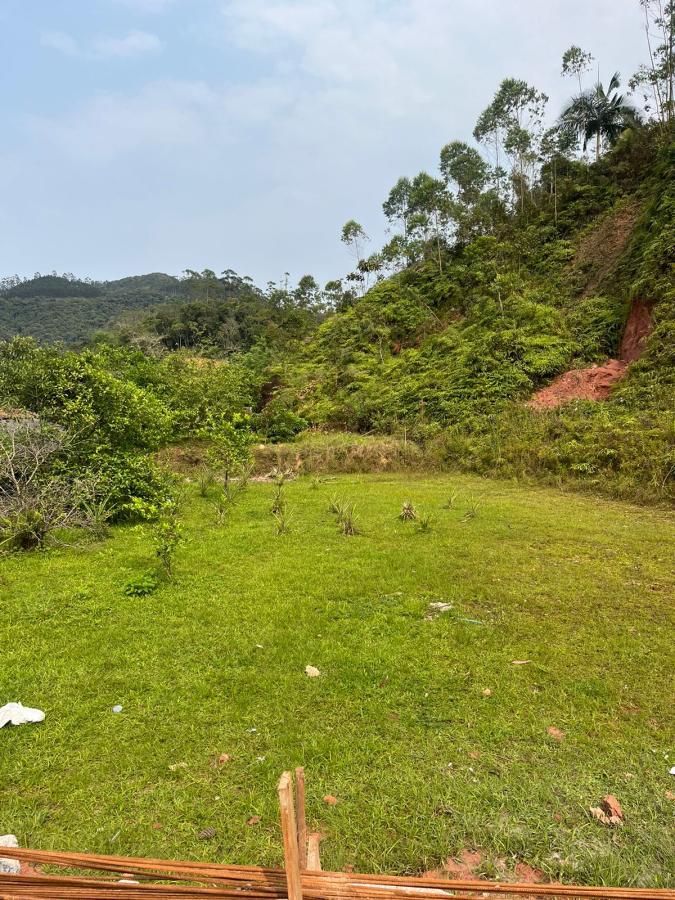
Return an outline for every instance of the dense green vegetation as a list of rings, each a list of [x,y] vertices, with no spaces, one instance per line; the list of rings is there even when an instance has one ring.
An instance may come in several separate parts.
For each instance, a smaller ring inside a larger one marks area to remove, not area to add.
[[[652,885],[673,883],[669,744],[673,723],[668,686],[671,674],[674,523],[665,513],[468,477],[413,479],[390,476],[343,476],[317,486],[308,477],[285,485],[291,530],[278,538],[271,508],[276,486],[257,483],[240,495],[225,525],[218,526],[212,504],[191,487],[182,513],[185,540],[175,559],[175,580],[144,597],[130,592],[152,565],[153,545],[143,529],[116,528],[111,540],[73,549],[10,557],[3,562],[0,692],[44,708],[45,725],[3,730],[0,769],[3,816],[24,844],[41,847],[261,864],[282,862],[274,785],[281,769],[303,763],[309,776],[309,822],[327,834],[321,853],[326,868],[353,864],[358,870],[421,871],[468,846],[484,850],[483,873],[495,876],[497,858],[523,860],[564,881]],[[588,810],[609,792],[617,796],[625,811],[625,825],[612,830],[591,819]],[[355,504],[361,535],[343,537],[327,507],[333,494]],[[429,532],[398,517],[405,500],[433,517]],[[453,606],[427,621],[431,602]],[[216,838],[204,843],[198,833],[213,826]],[[305,676],[308,663],[321,671],[319,679]],[[325,793],[338,797],[334,807],[320,802]],[[547,733],[551,726],[565,733],[562,741]],[[232,761],[215,765],[224,752]]]
[[[132,277],[110,282],[95,282],[79,279],[69,273],[59,276],[55,273],[48,276],[37,275],[32,279],[6,278],[0,283],[0,338],[7,339],[17,335],[31,336],[43,342],[62,342],[68,345],[80,345],[92,339],[96,332],[108,327],[126,311],[140,309],[185,296],[183,284],[178,279],[161,274]]]

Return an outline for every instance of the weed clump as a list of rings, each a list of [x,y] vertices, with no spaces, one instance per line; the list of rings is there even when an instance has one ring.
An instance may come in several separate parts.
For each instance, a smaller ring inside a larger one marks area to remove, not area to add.
[[[431,513],[422,511],[418,514],[417,519],[418,530],[422,533],[426,533],[430,531],[434,522],[434,519]]]
[[[418,513],[412,502],[408,500],[403,503],[401,511],[398,517],[401,521],[415,521],[418,517]]]
[[[275,520],[277,536],[281,536],[290,532],[291,528],[291,520],[293,519],[285,507],[277,512],[273,513],[273,516]]]

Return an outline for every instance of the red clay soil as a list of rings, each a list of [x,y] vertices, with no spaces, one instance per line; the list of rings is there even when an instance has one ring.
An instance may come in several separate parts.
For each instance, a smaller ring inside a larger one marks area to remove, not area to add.
[[[629,363],[638,359],[642,354],[647,340],[652,330],[652,306],[643,300],[635,300],[632,305],[622,340],[619,357],[622,362]]]
[[[640,357],[652,328],[651,306],[643,300],[635,300],[632,306],[621,343],[619,359],[611,359],[602,365],[595,365],[585,369],[571,370],[562,374],[549,385],[534,394],[528,405],[536,409],[554,408],[577,399],[596,401],[607,399],[614,384],[623,377],[628,365]]]
[[[421,877],[429,880],[442,879],[459,880],[482,879],[482,870],[487,860],[486,855],[480,851],[463,849],[458,857],[446,859],[439,868],[425,872]],[[493,861],[502,882],[514,882],[535,884],[546,882],[543,872],[521,861],[516,862],[514,869],[509,867],[507,861],[504,857],[498,857]]]

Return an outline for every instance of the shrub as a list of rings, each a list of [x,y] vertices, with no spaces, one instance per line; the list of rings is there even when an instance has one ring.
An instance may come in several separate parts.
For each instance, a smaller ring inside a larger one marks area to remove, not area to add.
[[[338,521],[340,529],[343,535],[351,536],[360,534],[361,532],[356,520],[354,504],[345,504],[339,512]]]
[[[420,532],[425,533],[431,530],[434,520],[432,515],[428,512],[421,511],[418,516],[418,528]]]
[[[7,550],[31,550],[43,547],[47,538],[71,528],[86,528],[100,532],[104,501],[100,501],[99,482],[92,476],[70,477],[60,469],[72,438],[64,429],[44,424],[37,419],[26,417],[1,421],[0,427],[0,548]]]
[[[168,501],[163,505],[151,527],[153,542],[155,546],[155,553],[160,565],[163,575],[169,580],[173,579],[175,554],[179,546],[183,541],[182,528],[178,519],[178,509],[175,501]]]
[[[307,428],[309,422],[289,409],[280,399],[273,399],[264,408],[255,421],[256,430],[260,431],[268,442],[277,443],[292,440],[297,434]]]
[[[151,595],[159,586],[159,581],[157,577],[151,573],[147,573],[127,581],[123,588],[123,593],[128,596],[141,597]]]

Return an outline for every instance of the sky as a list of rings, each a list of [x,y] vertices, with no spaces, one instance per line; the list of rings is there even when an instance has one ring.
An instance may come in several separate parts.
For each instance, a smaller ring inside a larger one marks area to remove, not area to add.
[[[626,81],[645,56],[639,0],[0,0],[1,104],[4,125],[0,145],[0,275],[66,271],[102,280],[161,270],[176,275],[186,268],[232,269],[261,283],[312,273],[321,283],[350,269],[349,253],[339,241],[342,224],[353,217],[363,224],[376,250],[386,238],[381,204],[398,178],[425,169],[435,175],[440,148],[454,138],[469,141],[477,118],[504,77],[522,77],[550,96],[549,111],[553,120],[576,87],[560,76],[562,52],[573,43],[593,52],[605,80],[618,68]]]

